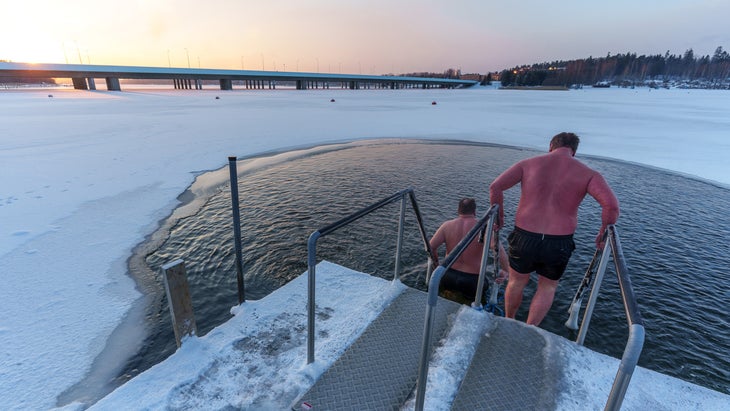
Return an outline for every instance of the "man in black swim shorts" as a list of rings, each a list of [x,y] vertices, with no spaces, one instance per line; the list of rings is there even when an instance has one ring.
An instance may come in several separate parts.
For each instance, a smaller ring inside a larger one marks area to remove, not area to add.
[[[467,247],[461,255],[444,274],[439,289],[441,296],[463,304],[469,304],[475,301],[478,278],[481,262],[483,246],[475,239]],[[448,255],[477,223],[476,212],[476,204],[474,198],[462,198],[459,203],[457,211],[457,218],[444,222],[429,241],[432,252],[432,259],[435,265],[439,265],[438,250],[441,245],[446,245],[446,255]],[[499,251],[500,255],[500,279],[507,277],[508,261],[506,252],[500,243]],[[496,241],[494,235],[492,242]]]
[[[572,236],[577,226],[578,208],[587,194],[593,197],[602,207],[601,224],[596,240],[596,246],[601,248],[606,227],[616,222],[619,214],[618,200],[601,174],[574,158],[579,142],[578,135],[564,132],[554,136],[550,142],[549,153],[536,156],[517,162],[494,180],[490,186],[490,202],[499,205],[500,218],[495,230],[503,223],[503,191],[519,184],[521,192],[515,216],[515,230],[509,236],[510,275],[505,294],[505,317],[514,318],[522,302],[524,288],[529,282],[531,273],[536,271],[538,279],[537,289],[532,298],[526,323],[538,326],[551,307],[559,280],[564,272],[571,254],[575,247]]]

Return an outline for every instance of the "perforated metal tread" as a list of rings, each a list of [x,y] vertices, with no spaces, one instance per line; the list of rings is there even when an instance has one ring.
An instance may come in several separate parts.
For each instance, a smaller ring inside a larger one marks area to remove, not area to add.
[[[541,333],[535,328],[516,321],[494,316],[492,329],[482,338],[450,409],[459,411],[464,410],[554,410],[563,367],[555,357],[545,355],[546,338],[551,338],[545,333]]]
[[[333,365],[326,371],[309,391],[295,404],[294,409],[299,410],[303,401],[311,405],[315,411],[368,410],[398,410],[406,400],[416,386],[427,298],[427,294],[421,291],[408,288],[394,300]],[[434,342],[441,338],[446,329],[448,315],[454,313],[460,308],[459,304],[441,298],[436,306],[433,325]]]

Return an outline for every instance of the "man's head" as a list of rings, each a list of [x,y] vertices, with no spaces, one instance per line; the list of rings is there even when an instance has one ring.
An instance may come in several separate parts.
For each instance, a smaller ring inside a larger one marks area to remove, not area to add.
[[[474,198],[462,198],[459,203],[458,208],[458,215],[476,215],[476,203]]]
[[[550,151],[559,148],[563,147],[567,147],[571,149],[574,156],[576,152],[580,141],[580,139],[576,134],[567,132],[562,132],[552,137],[550,144]]]

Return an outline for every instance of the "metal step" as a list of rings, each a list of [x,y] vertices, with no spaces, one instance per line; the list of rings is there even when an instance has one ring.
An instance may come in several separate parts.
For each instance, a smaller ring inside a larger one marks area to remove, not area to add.
[[[320,378],[315,384],[295,405],[293,409],[298,410],[302,409],[302,403],[308,403],[315,411],[368,410],[398,410],[408,398],[416,385],[427,299],[427,294],[418,290],[408,288],[398,296],[329,369]],[[447,329],[448,316],[456,312],[462,305],[441,298],[437,304],[434,317],[434,341],[438,341]]]
[[[553,336],[520,322],[500,317],[492,317],[492,329],[482,337],[452,405],[451,410],[555,410],[559,384],[562,377],[562,363],[553,355],[546,355],[547,340]]]

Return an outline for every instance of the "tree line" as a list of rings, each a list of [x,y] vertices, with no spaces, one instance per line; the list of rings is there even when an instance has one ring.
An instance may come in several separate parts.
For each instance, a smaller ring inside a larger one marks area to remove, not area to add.
[[[730,54],[720,46],[715,49],[714,55],[696,56],[693,50],[689,49],[682,55],[670,54],[669,50],[664,54],[638,56],[634,53],[612,55],[608,53],[606,57],[547,62],[529,65],[525,65],[503,70],[499,75],[502,86],[565,86],[600,83],[627,84],[668,81],[697,81],[721,84],[725,87],[730,83]]]

